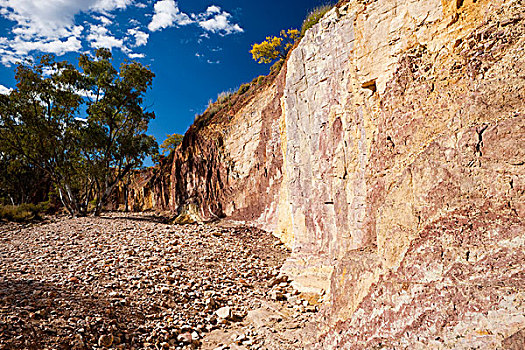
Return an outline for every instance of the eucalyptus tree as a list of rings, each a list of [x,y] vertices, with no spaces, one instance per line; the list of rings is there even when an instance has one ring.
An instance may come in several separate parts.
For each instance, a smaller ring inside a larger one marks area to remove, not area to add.
[[[0,152],[13,155],[45,173],[54,184],[64,207],[73,215],[86,215],[91,208],[97,216],[120,180],[134,168],[141,166],[145,156],[156,153],[157,147],[154,137],[146,135],[148,123],[155,115],[142,107],[144,95],[151,86],[154,75],[148,68],[136,62],[125,62],[118,69],[114,67],[110,50],[100,48],[94,56],[80,55],[78,68],[67,62],[56,62],[52,56],[44,56],[36,63],[18,65],[15,77],[17,81],[16,88],[9,95],[0,97]]]
[[[154,75],[148,68],[137,62],[127,62],[122,64],[119,71],[112,66],[110,50],[99,49],[94,60],[86,55],[82,55],[79,60],[79,64],[83,71],[83,75],[86,80],[84,89],[87,93],[86,127],[88,138],[84,138],[82,153],[94,181],[90,185],[89,190],[93,190],[95,194],[95,213],[99,214],[102,207],[109,198],[115,187],[132,169],[141,166],[146,156],[156,154],[158,148],[154,138],[146,134],[149,121],[155,117],[153,112],[147,111],[142,107],[144,95],[151,86]]]

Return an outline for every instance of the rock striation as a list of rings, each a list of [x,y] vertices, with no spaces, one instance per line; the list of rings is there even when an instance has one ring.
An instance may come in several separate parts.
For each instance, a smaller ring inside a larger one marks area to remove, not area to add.
[[[190,218],[204,220],[226,217],[271,231],[293,250],[283,269],[297,288],[322,304],[324,321],[319,327],[319,349],[362,348],[522,348],[525,336],[525,183],[525,3],[521,0],[424,0],[395,1],[355,0],[339,4],[309,31],[288,57],[286,64],[271,84],[266,84],[206,124],[191,126],[174,158],[169,175],[169,209]]]

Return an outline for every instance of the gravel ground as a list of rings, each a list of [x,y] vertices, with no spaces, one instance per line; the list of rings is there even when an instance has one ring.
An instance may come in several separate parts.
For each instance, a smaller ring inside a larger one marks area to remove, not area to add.
[[[302,302],[278,270],[289,253],[271,234],[252,228],[218,225],[167,225],[161,218],[140,214],[112,213],[99,218],[63,218],[35,225],[0,224],[0,349],[96,349],[105,348],[128,349],[171,349],[194,348],[245,349],[299,348],[301,327],[315,309]],[[284,329],[293,329],[294,333],[287,332],[282,338],[274,323]]]

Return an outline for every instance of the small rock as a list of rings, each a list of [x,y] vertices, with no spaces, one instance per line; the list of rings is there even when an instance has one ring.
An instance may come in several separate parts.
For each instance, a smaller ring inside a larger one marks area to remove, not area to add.
[[[231,317],[232,313],[231,308],[228,306],[226,306],[219,309],[215,312],[218,317],[222,319],[227,319]]]
[[[234,341],[238,343],[242,343],[243,341],[247,340],[247,338],[245,334],[239,334],[239,335],[235,337]]]
[[[281,301],[286,300],[286,298],[284,294],[278,291],[272,291],[270,294],[270,298],[273,300],[277,301]]]
[[[186,324],[181,327],[181,333],[188,333],[192,331],[193,330],[192,326]]]
[[[206,308],[207,310],[211,310],[215,308],[217,305],[215,301],[212,297],[210,297],[205,300]]]
[[[316,312],[317,310],[315,306],[310,306],[310,305],[308,306],[304,309],[308,312]]]
[[[274,286],[283,282],[284,282],[288,281],[288,277],[285,275],[282,275],[275,277],[270,280],[268,284],[268,285],[270,288]]]
[[[114,338],[112,334],[108,334],[110,335],[101,335],[98,341],[98,345],[102,347],[105,347],[109,348],[113,343]]]
[[[192,335],[190,333],[186,332],[187,333],[183,333],[177,336],[177,340],[182,343],[187,344],[188,344],[192,343],[193,339]]]

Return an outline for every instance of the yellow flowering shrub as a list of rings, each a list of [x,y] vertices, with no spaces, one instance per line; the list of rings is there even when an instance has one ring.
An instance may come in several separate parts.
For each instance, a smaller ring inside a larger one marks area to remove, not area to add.
[[[266,40],[260,43],[255,43],[250,51],[254,60],[260,63],[270,63],[276,59],[285,59],[288,51],[294,44],[300,35],[299,31],[295,29],[281,30],[281,31],[279,36],[272,36],[266,37]]]

